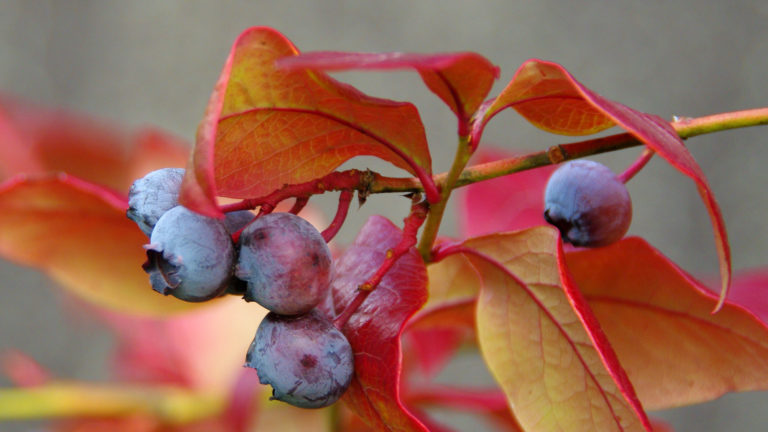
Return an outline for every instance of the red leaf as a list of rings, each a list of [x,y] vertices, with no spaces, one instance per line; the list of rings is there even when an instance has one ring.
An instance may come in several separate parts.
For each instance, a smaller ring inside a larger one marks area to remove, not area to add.
[[[427,377],[433,376],[445,366],[459,347],[467,341],[474,341],[474,313],[476,305],[474,298],[466,301],[448,302],[427,309],[423,309],[410,321],[403,338],[408,342],[408,353],[412,354]]]
[[[768,327],[753,315],[728,300],[718,314],[710,314],[717,300],[712,293],[640,238],[630,237],[608,247],[567,253],[567,265],[574,279],[584,294],[632,381],[643,404],[650,409],[662,409],[714,399],[729,391],[768,390]]]
[[[395,52],[381,53],[316,52],[312,52],[289,58],[285,58],[277,62],[279,67],[294,68],[305,68],[322,70],[377,69],[393,69],[412,68],[418,71],[428,88],[447,104],[461,121],[467,122],[483,102],[499,73],[499,69],[484,57],[478,54],[470,52],[455,53],[425,54]]]
[[[557,166],[546,166],[472,184],[457,190],[460,216],[460,232],[462,237],[467,238],[502,231],[513,231],[547,224],[543,217],[544,207],[544,190],[549,177]],[[476,155],[476,163],[483,163],[515,156],[511,153],[496,149],[482,148]]]
[[[23,264],[40,268],[70,291],[96,304],[121,310],[149,314],[166,314],[191,309],[194,305],[159,295],[150,288],[147,275],[140,268],[146,258],[142,246],[148,239],[125,215],[128,200],[104,188],[67,175],[30,178],[19,177],[0,183],[0,255]]]
[[[665,159],[674,167],[694,181],[711,218],[719,259],[721,278],[721,294],[714,311],[719,309],[726,297],[731,277],[731,258],[725,225],[718,205],[703,173],[672,126],[657,116],[640,112],[621,104],[604,98],[582,85],[559,64],[533,59],[524,63],[518,70],[512,80],[496,99],[490,102],[475,125],[473,141],[478,142],[487,121],[505,108],[512,107],[537,127],[555,133],[574,135],[591,134],[615,125],[622,127]]]
[[[768,268],[764,267],[738,271],[734,277],[728,297],[728,302],[738,305],[748,310],[755,315],[764,323],[768,323]],[[707,284],[709,286],[710,279],[706,278]]]
[[[462,256],[456,255],[445,258],[439,265],[432,264],[428,266],[429,292],[429,301],[409,322],[404,337],[409,343],[408,353],[412,355],[427,376],[437,373],[450,359],[462,343],[475,341],[475,324],[474,319],[479,278],[469,260]]]
[[[212,95],[204,117],[198,129],[195,150],[183,184],[181,202],[199,212],[213,216],[221,215],[215,197],[253,198],[267,194],[287,184],[302,183],[327,174],[352,157],[366,155],[379,157],[418,176],[426,186],[428,195],[433,198],[439,194],[431,178],[431,161],[423,127],[416,109],[412,104],[372,98],[319,72],[304,70],[275,69],[274,62],[279,58],[298,55],[298,51],[286,38],[276,31],[265,27],[254,27],[243,32],[236,40]]]
[[[147,128],[137,131],[127,131],[91,117],[60,110],[39,107],[18,101],[8,97],[0,96],[0,181],[19,174],[41,174],[55,172],[64,172],[90,182],[126,192],[133,181],[150,171],[161,168],[183,166],[187,159],[190,148],[182,140],[155,129]]]
[[[418,252],[413,248],[398,260],[376,289],[367,298],[344,326],[342,330],[349,340],[355,354],[355,374],[352,383],[342,399],[371,427],[377,430],[396,431],[422,431],[427,430],[402,403],[400,392],[401,362],[402,356],[400,338],[405,322],[425,303],[427,296],[427,277],[425,267]],[[373,216],[366,222],[352,245],[336,262],[336,277],[332,285],[336,312],[343,310],[357,294],[357,286],[373,275],[385,258],[387,250],[399,244],[402,233],[396,226],[383,217]]]
[[[557,231],[549,227],[539,227],[515,233],[499,234],[471,239],[459,245],[445,247],[440,253],[463,253],[475,267],[480,282],[476,316],[479,345],[490,370],[505,393],[516,417],[525,430],[559,431],[650,430],[650,424],[641,407],[628,380],[586,303],[563,270],[560,262],[563,254]]]

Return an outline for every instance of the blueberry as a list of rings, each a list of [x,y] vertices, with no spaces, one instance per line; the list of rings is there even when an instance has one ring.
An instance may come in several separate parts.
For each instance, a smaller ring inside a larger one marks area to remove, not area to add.
[[[332,260],[330,252],[322,236],[310,223],[298,216],[288,213],[271,213],[259,218],[245,228],[239,237],[240,251],[235,273],[237,277],[247,282],[248,286],[244,296],[245,301],[255,301],[271,311],[284,315],[293,315],[305,313],[313,308],[327,296],[332,275]]]
[[[622,239],[631,224],[632,209],[630,197],[625,185],[619,180],[609,168],[597,162],[586,160],[578,160],[565,163],[553,173],[547,184],[545,192],[545,209],[544,216],[547,221],[558,228],[564,241],[580,246],[594,247],[606,245]]]
[[[263,319],[247,352],[245,366],[256,368],[260,383],[272,385],[273,391],[273,399],[283,401],[295,406],[306,408],[318,408],[330,405],[339,399],[351,383],[354,369],[354,360],[351,346],[346,338],[326,317],[315,309],[306,314],[297,316],[282,316],[271,312]]]
[[[127,217],[134,221],[147,236],[151,236],[153,228],[159,219],[165,212],[178,205],[179,190],[185,170],[181,168],[164,168],[149,173],[134,182],[129,190],[129,207],[127,211]]]
[[[142,267],[150,276],[150,282],[155,290],[166,295],[170,294],[182,300],[193,302],[204,301],[222,294],[230,284],[235,254],[232,240],[221,221],[195,213],[181,206],[177,206],[166,212],[158,221],[151,235],[150,244],[146,245],[147,261]]]

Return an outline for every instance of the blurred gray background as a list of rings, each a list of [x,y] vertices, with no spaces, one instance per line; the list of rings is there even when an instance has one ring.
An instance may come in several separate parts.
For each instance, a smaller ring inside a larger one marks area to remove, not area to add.
[[[768,105],[768,1],[719,1],[520,1],[290,1],[7,1],[0,1],[0,90],[41,103],[91,113],[126,126],[155,124],[191,140],[233,39],[246,27],[258,25],[274,26],[303,50],[386,51],[477,51],[501,67],[502,75],[492,93],[499,92],[524,60],[533,57],[559,62],[587,86],[611,99],[670,119],[672,115],[696,116]],[[41,274],[0,261],[0,350],[12,347],[26,351],[60,377],[100,380],[108,375],[104,359],[112,344],[109,336],[88,318],[77,317],[77,312]],[[768,206],[768,132],[765,128],[752,128],[691,139],[689,147],[707,175],[721,205],[731,240],[735,270],[768,264],[766,213]],[[630,233],[641,235],[690,272],[715,273],[717,264],[709,221],[692,182],[656,158],[629,185],[636,211]],[[413,72],[377,73],[336,74],[374,96],[413,101],[418,106],[427,129],[436,173],[448,169],[455,141],[455,121],[452,113],[432,95]],[[681,431],[768,431],[768,392],[729,395],[711,403],[656,413]],[[509,111],[490,123],[483,140],[510,149],[543,149],[552,144],[570,141],[534,129]],[[369,214],[382,213],[399,222],[408,209],[403,198],[375,196],[362,209],[353,211],[339,238],[348,242]],[[460,360],[449,369],[463,380],[482,381],[490,379],[472,358]],[[619,172],[638,155],[637,148],[596,158]],[[449,212],[442,234],[455,234],[455,216]],[[362,164],[396,176],[397,170],[365,160]],[[27,423],[8,425],[16,431],[34,427]],[[457,427],[478,429],[461,418]],[[333,208],[333,197],[324,197],[323,206]]]

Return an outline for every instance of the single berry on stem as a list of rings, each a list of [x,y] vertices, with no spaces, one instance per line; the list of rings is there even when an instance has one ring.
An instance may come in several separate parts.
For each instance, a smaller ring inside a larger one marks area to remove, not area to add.
[[[255,301],[271,311],[284,315],[294,315],[306,313],[317,305],[327,296],[333,272],[331,252],[321,234],[308,222],[302,218],[293,214],[280,212],[263,215],[247,226],[239,236],[240,251],[235,273],[237,277],[249,283],[244,296],[245,301]]]
[[[332,404],[339,399],[351,383],[354,370],[354,358],[351,346],[345,336],[323,315],[316,309],[300,316],[283,316],[271,312],[263,319],[247,352],[245,366],[255,368],[261,383],[271,385],[273,389],[273,399],[283,401],[298,407],[309,408],[321,408]]]
[[[353,195],[353,190],[343,190],[340,195],[339,202],[336,215],[331,223],[321,234],[326,243],[330,242],[338,232],[343,224],[346,218]]]
[[[165,212],[178,205],[179,189],[186,170],[180,168],[163,168],[149,173],[133,182],[129,192],[129,207],[126,213],[128,218],[134,221],[147,236],[151,236],[152,231],[156,223]]]
[[[153,230],[149,244],[144,246],[147,252],[147,261],[142,267],[149,275],[153,289],[165,295],[170,294],[182,300],[193,302],[205,301],[220,295],[227,289],[230,283],[235,255],[234,245],[229,234],[221,221],[195,213],[182,206],[177,206],[166,212],[158,221]]]
[[[619,240],[626,234],[631,222],[632,208],[629,194],[623,182],[608,168],[600,163],[588,160],[576,160],[565,163],[552,174],[546,186],[544,219],[559,229],[563,240],[576,246],[595,247],[607,245]]]

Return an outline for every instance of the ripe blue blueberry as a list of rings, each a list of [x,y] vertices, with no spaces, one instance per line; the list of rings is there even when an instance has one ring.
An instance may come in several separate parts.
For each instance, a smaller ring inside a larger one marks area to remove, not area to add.
[[[182,206],[176,206],[165,213],[157,222],[151,235],[150,244],[146,245],[147,261],[142,267],[150,276],[150,282],[155,290],[165,295],[170,294],[182,300],[193,302],[205,301],[222,294],[230,284],[235,253],[232,240],[221,221],[195,213]]]
[[[594,247],[606,245],[622,239],[631,224],[632,209],[630,197],[626,187],[609,168],[597,162],[586,160],[577,160],[565,163],[553,173],[547,184],[545,192],[545,209],[544,216],[547,221],[558,228],[564,241],[580,246]]]
[[[330,405],[339,399],[351,383],[354,369],[354,362],[352,349],[347,339],[326,317],[315,309],[306,314],[297,316],[282,316],[271,312],[263,319],[247,352],[245,365],[256,369],[261,383],[271,385],[273,389],[273,399],[283,401],[295,406],[306,408],[318,408]]]
[[[255,301],[271,311],[284,315],[294,315],[306,313],[317,305],[327,296],[332,274],[332,260],[330,252],[321,234],[307,221],[290,213],[271,213],[258,218],[244,229],[239,238],[240,250],[235,276],[249,283],[243,299],[247,301]]]
[[[129,207],[127,211],[127,217],[134,221],[147,236],[151,236],[153,228],[162,215],[167,211],[178,205],[179,190],[185,170],[181,168],[164,168],[149,173],[134,182],[129,190]]]

